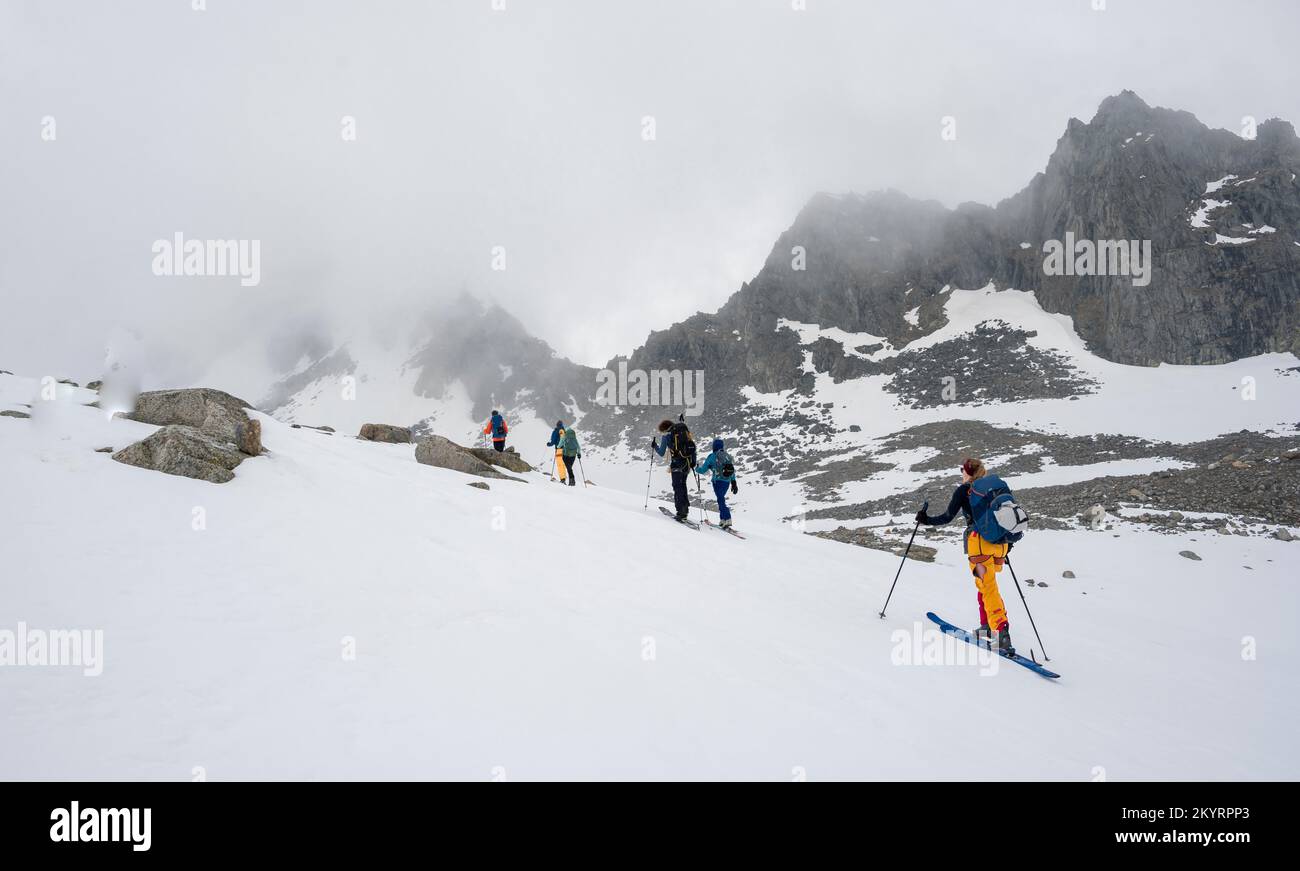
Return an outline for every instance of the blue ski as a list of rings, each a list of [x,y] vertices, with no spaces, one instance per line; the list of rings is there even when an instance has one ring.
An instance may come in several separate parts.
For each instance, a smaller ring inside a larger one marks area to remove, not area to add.
[[[939,626],[944,633],[987,650],[991,650],[991,646],[987,643],[980,642],[966,630],[952,625],[932,612],[927,612],[927,617]],[[1034,661],[1018,654],[1008,656],[1004,654],[999,653],[1003,658],[1017,663],[1037,673],[1046,678],[1055,679],[1061,676]]]

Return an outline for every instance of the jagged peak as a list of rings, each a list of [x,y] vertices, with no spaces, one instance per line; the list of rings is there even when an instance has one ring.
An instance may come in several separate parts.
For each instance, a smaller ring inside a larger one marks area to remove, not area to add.
[[[1260,124],[1256,131],[1256,140],[1262,151],[1275,153],[1300,151],[1300,138],[1291,122],[1278,118],[1271,118]]]
[[[1133,91],[1125,88],[1117,94],[1106,97],[1102,100],[1094,117],[1094,122],[1106,116],[1119,115],[1125,115],[1137,112],[1143,113],[1152,111],[1152,107]]]

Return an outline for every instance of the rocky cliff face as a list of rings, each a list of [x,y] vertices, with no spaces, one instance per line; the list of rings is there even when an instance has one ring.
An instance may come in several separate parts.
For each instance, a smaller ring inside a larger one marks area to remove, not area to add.
[[[1021,192],[993,207],[966,203],[953,210],[890,190],[868,195],[815,195],[777,241],[761,271],[714,314],[700,314],[652,335],[630,356],[631,367],[704,369],[710,402],[702,426],[712,431],[736,430],[733,409],[746,385],[766,393],[810,386],[798,335],[781,322],[800,322],[865,335],[866,351],[878,342],[900,347],[945,325],[944,295],[949,287],[1031,289],[1045,310],[1068,315],[1093,352],[1109,360],[1136,365],[1218,363],[1271,351],[1300,351],[1300,142],[1289,122],[1264,121],[1253,140],[1204,126],[1189,113],[1151,107],[1129,91],[1106,99],[1090,123],[1071,119],[1047,165]],[[1151,241],[1150,283],[1135,287],[1133,275],[1046,275],[1044,242],[1065,240],[1068,232],[1078,239]],[[811,368],[843,379],[885,370],[859,361],[832,340],[822,339],[830,347],[812,355]],[[634,423],[640,428],[665,411],[626,409],[596,428],[611,435]],[[815,427],[817,415],[810,413],[800,424]]]
[[[1300,184],[1300,143],[1290,123],[1274,119],[1259,126],[1254,140],[1206,127],[1188,113],[1149,107],[1130,91],[1105,100],[1089,124],[1071,120],[1047,166],[1020,194],[998,205],[995,216],[1002,235],[1034,244],[1025,258],[1010,258],[996,279],[1036,292],[1045,309],[1074,316],[1076,328],[1099,355],[1124,363],[1217,363],[1270,351],[1300,351]],[[1124,276],[1045,276],[1039,267],[1042,240],[1063,237],[1067,231],[1086,239],[1151,239],[1154,262],[1149,286],[1137,288]]]

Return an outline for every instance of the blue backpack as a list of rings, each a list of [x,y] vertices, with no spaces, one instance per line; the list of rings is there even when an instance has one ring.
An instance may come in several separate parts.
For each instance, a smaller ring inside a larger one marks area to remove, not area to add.
[[[504,428],[504,419],[499,415],[492,417],[492,434],[494,438],[502,437],[506,434]]]
[[[969,499],[975,531],[988,543],[1019,542],[1028,527],[1028,515],[1014,500],[1009,486],[998,476],[988,475],[971,482],[969,486]]]

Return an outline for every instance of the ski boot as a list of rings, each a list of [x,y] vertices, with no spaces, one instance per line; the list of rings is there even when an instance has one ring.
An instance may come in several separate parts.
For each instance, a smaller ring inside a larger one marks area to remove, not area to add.
[[[975,629],[972,634],[978,645],[985,646],[991,646],[992,631],[988,624],[984,623]]]
[[[719,525],[722,529],[726,529],[731,528],[732,524],[731,518],[726,520],[722,520]]]
[[[1017,655],[1011,641],[1009,630],[1009,626],[1004,626],[1000,632],[995,633],[997,637],[997,647],[999,654],[1009,657]]]

